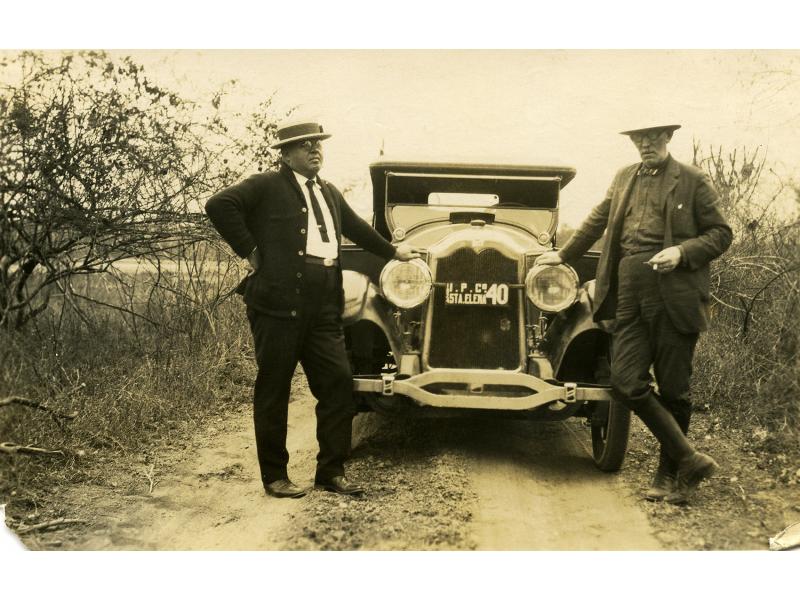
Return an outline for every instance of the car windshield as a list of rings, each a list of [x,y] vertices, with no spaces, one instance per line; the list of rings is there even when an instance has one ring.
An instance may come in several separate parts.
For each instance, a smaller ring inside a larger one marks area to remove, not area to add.
[[[555,224],[560,179],[553,177],[523,177],[463,176],[448,174],[422,174],[390,173],[387,180],[387,194],[391,226],[407,230],[424,223],[449,219],[451,213],[467,209],[471,212],[493,214],[495,222],[504,222],[523,227],[535,235],[552,229]]]
[[[557,211],[523,208],[504,208],[500,206],[483,207],[472,205],[461,204],[457,205],[397,205],[390,207],[389,218],[392,229],[400,227],[407,231],[416,226],[436,221],[448,221],[452,212],[460,212],[468,207],[470,213],[482,213],[494,215],[495,222],[503,222],[522,227],[536,235],[542,232],[553,232],[557,219]]]

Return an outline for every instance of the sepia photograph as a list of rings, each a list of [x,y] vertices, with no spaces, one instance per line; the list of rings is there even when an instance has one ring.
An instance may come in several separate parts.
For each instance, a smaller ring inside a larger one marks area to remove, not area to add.
[[[704,551],[780,551],[800,548],[800,89],[800,49],[427,48],[123,49],[88,45],[0,49],[0,507],[9,551],[311,551],[407,551],[468,551],[636,551],[684,555]]]

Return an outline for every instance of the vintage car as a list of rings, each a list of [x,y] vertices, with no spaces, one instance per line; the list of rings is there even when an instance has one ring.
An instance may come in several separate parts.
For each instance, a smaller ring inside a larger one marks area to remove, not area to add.
[[[545,420],[583,417],[590,424],[594,461],[599,468],[611,472],[620,468],[627,448],[631,412],[612,399],[608,386],[610,334],[592,320],[593,280],[599,253],[589,252],[577,265],[533,266],[537,256],[555,247],[560,190],[575,177],[575,169],[555,166],[401,162],[383,161],[370,165],[373,193],[373,226],[388,239],[421,248],[424,258],[407,262],[383,260],[346,243],[341,252],[345,293],[344,326],[354,374],[354,389],[363,407],[390,412],[410,409],[445,414],[456,411]]]

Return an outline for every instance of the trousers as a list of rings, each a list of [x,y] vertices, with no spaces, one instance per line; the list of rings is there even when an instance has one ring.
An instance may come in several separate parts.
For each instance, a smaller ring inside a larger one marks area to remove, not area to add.
[[[665,309],[665,303],[670,300],[661,297],[657,278],[660,276],[644,263],[657,252],[652,251],[628,256],[621,259],[618,269],[618,298],[615,329],[612,338],[611,384],[613,397],[630,407],[654,392],[651,365],[658,388],[657,398],[683,428],[684,424],[687,429],[692,410],[690,383],[694,353],[699,333],[682,333],[676,329]]]
[[[319,449],[317,457],[316,481],[325,480],[344,474],[344,463],[349,456],[352,436],[352,421],[355,411],[351,368],[347,357],[340,311],[336,268],[307,263],[301,309],[297,319],[283,319],[248,309],[247,314],[253,336],[258,370],[254,388],[254,421],[257,452],[262,481],[265,485],[287,477],[288,452],[286,446],[288,411],[292,379],[298,362],[302,365],[311,391],[317,402],[315,408]]]

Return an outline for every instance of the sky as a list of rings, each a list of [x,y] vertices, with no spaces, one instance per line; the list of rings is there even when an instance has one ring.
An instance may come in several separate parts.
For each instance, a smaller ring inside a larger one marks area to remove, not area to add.
[[[777,173],[792,177],[800,158],[796,139],[800,121],[800,51],[528,50],[274,50],[126,51],[162,82],[196,98],[206,98],[231,78],[239,81],[226,101],[229,108],[246,112],[270,94],[277,114],[295,107],[297,115],[319,120],[333,137],[325,143],[324,177],[340,187],[355,186],[358,191],[348,199],[361,209],[369,205],[368,166],[384,147],[386,157],[407,160],[456,160],[523,163],[557,163],[575,167],[578,175],[562,194],[562,220],[575,225],[600,201],[617,168],[638,160],[634,147],[621,130],[660,123],[681,123],[669,149],[678,160],[691,161],[693,139],[705,149],[722,147],[724,151],[760,148]]]

